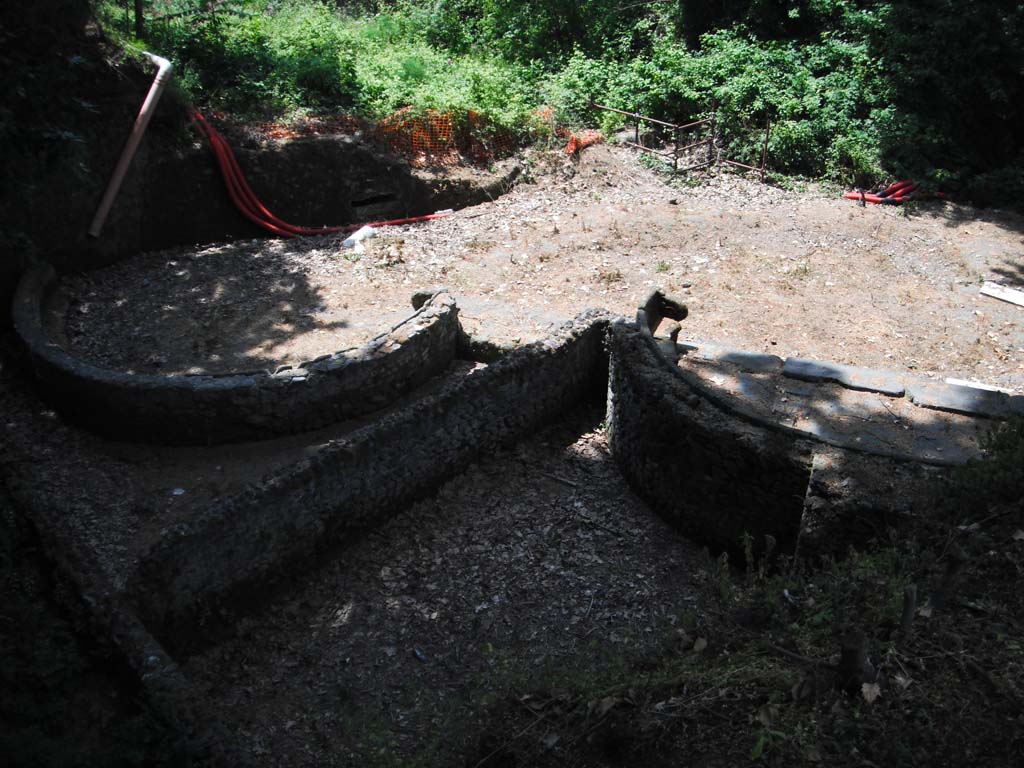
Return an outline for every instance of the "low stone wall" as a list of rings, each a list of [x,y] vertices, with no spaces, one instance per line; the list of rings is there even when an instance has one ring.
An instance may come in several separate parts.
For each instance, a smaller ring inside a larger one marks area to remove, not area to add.
[[[73,616],[76,629],[92,636],[112,664],[138,685],[137,697],[151,708],[204,763],[212,768],[246,768],[252,764],[247,752],[236,747],[235,738],[211,715],[199,694],[176,662],[143,624],[134,609],[113,583],[87,543],[73,535],[66,525],[66,516],[73,513],[65,504],[66,500],[52,491],[16,482],[8,485],[7,478],[0,477],[0,504],[6,491],[32,523],[55,573],[72,588],[60,591],[59,604]]]
[[[813,431],[799,429],[767,416],[750,402],[755,386],[744,396],[718,389],[692,369],[677,363],[681,349],[696,353],[697,347],[654,337],[651,331],[662,319],[658,312],[652,317],[642,307],[636,324],[614,324],[609,333],[609,366],[608,421],[612,451],[631,485],[652,507],[686,534],[715,548],[742,553],[744,536],[751,535],[754,552],[764,551],[768,535],[775,540],[776,551],[815,561],[822,556],[844,557],[850,546],[859,546],[878,535],[928,497],[936,478],[973,456],[953,441],[971,435],[969,426],[924,427],[917,437],[945,434],[950,443],[931,445],[928,451],[917,449],[915,437],[904,450],[885,440],[851,440],[820,425]],[[889,386],[890,374],[814,362],[798,365],[785,361],[802,378],[814,376],[813,381],[850,378],[843,386],[898,396],[903,387]],[[696,358],[711,363],[725,362],[759,374],[787,376],[782,359],[704,344]],[[991,413],[976,410],[970,416],[984,422]]]
[[[213,616],[225,598],[244,596],[255,583],[265,584],[286,571],[286,564],[311,561],[318,551],[358,531],[372,528],[472,463],[481,454],[511,442],[589,396],[599,399],[606,387],[603,344],[608,318],[602,313],[586,313],[545,340],[512,351],[503,358],[386,417],[239,494],[168,530],[144,557],[130,591],[147,625],[166,643],[185,647],[198,618]]]
[[[782,551],[794,551],[799,536],[805,497],[811,475],[813,445],[790,434],[764,428],[719,408],[679,370],[666,362],[649,332],[631,324],[612,324],[608,341],[609,357],[608,424],[612,452],[635,491],[684,533],[718,548],[740,550],[744,533],[753,536],[755,549],[763,548],[767,534],[773,537]]]
[[[44,317],[58,281],[53,269],[44,266],[25,274],[18,288],[13,312],[16,329],[29,350],[35,370],[50,401],[70,420],[111,438],[170,444],[204,444],[242,441],[305,431],[375,411],[449,367],[456,354],[459,327],[455,302],[446,292],[433,295],[411,317],[363,346],[271,372],[251,372],[214,376],[137,375],[106,369],[75,358],[46,334]]]

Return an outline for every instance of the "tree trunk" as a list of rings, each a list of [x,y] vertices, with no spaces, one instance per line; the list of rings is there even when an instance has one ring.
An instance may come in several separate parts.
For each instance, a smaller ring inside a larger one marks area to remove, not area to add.
[[[135,37],[138,39],[142,39],[144,35],[144,0],[134,0],[134,19]]]

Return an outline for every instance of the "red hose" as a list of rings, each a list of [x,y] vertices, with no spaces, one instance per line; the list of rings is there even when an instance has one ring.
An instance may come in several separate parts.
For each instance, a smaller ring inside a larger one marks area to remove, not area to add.
[[[263,206],[248,184],[233,152],[230,147],[222,136],[215,134],[215,138],[219,148],[219,154],[224,157],[230,169],[240,196],[252,212],[280,228],[291,232],[295,235],[311,235],[332,233],[343,231],[346,227],[305,228],[291,225],[276,216]]]
[[[241,198],[236,180],[225,158],[222,153],[211,128],[204,125],[200,115],[197,124],[203,127],[212,147],[230,196],[233,202],[242,214],[259,226],[273,233],[283,237],[292,237],[293,233],[284,230],[258,216]]]
[[[887,197],[891,196],[902,190],[909,188],[916,188],[916,184],[912,181],[907,180],[903,181],[895,182],[891,184],[882,192],[880,196]]]
[[[214,153],[232,201],[242,214],[259,226],[281,237],[288,238],[300,235],[315,235],[354,231],[363,226],[359,224],[317,228],[300,227],[287,223],[269,211],[259,200],[248,184],[233,152],[226,141],[203,117],[199,112],[194,112],[193,119],[201,133],[206,136]],[[365,226],[378,227],[422,222],[449,216],[451,211],[370,223]]]
[[[261,204],[247,183],[234,155],[226,141],[219,133],[208,124],[202,116],[197,113],[198,122],[203,128],[210,142],[227,185],[231,197],[236,206],[248,218],[269,231],[283,237],[307,234],[318,234],[341,231],[342,227],[316,230],[296,227],[287,223],[275,216]]]
[[[850,200],[861,201],[876,204],[899,204],[906,200],[910,199],[910,195],[914,193],[912,191],[906,195],[899,194],[888,197],[868,193],[850,192],[844,193],[843,197]]]
[[[372,222],[364,226],[377,227],[402,225],[412,223],[418,223],[446,217],[451,215],[451,211],[437,212],[437,213],[384,221]],[[352,225],[350,230],[354,231],[364,225]]]

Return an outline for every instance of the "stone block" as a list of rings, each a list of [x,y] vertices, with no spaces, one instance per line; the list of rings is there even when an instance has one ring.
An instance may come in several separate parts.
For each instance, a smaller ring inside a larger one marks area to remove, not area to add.
[[[747,373],[780,373],[783,368],[783,361],[780,357],[771,354],[751,352],[710,342],[684,343],[682,347],[695,350],[692,353],[697,359],[713,362],[730,364]]]
[[[905,393],[905,386],[902,378],[894,372],[849,366],[833,362],[808,360],[800,358],[787,358],[782,371],[784,376],[810,382],[834,382],[850,389],[875,392],[895,397],[902,397]]]
[[[992,418],[1004,418],[1011,413],[1011,406],[1020,411],[1019,397],[1017,404],[1011,403],[1011,397],[1002,392],[967,386],[921,380],[911,383],[908,387],[908,393],[912,401],[919,406],[933,409]]]

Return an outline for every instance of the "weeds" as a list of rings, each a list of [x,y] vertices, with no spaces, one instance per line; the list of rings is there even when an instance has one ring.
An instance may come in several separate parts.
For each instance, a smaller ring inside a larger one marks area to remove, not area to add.
[[[1017,618],[1024,607],[1017,585],[1024,572],[1024,419],[998,428],[988,440],[989,458],[958,470],[922,498],[915,513],[864,548],[818,564],[773,559],[773,543],[761,547],[748,535],[741,540],[746,576],[737,579],[726,556],[708,557],[700,609],[679,618],[658,659],[637,660],[624,653],[608,674],[557,680],[563,686],[556,704],[543,680],[530,689],[549,714],[547,744],[509,742],[507,758],[531,765],[668,764],[674,754],[711,755],[722,764],[823,765],[915,765],[1016,764],[1024,755],[1024,739],[1015,725],[1024,714],[1019,693],[1024,675],[1018,656],[1024,640]],[[836,687],[839,638],[851,628],[862,629],[874,678],[850,695]],[[514,735],[528,720],[497,703],[488,722],[501,722],[503,734]],[[920,590],[921,602],[910,604],[913,632],[906,631],[908,585]]]
[[[547,103],[567,125],[599,125],[607,134],[623,128],[623,116],[591,111],[590,100],[680,123],[716,112],[721,152],[744,163],[759,164],[766,121],[772,121],[768,152],[773,172],[825,179],[844,185],[868,186],[891,173],[950,190],[958,188],[984,205],[1024,200],[1019,139],[1011,128],[1020,122],[1020,78],[1011,77],[1021,60],[1019,11],[1005,13],[1005,25],[990,22],[1004,13],[989,0],[962,11],[946,2],[932,14],[898,0],[866,5],[839,0],[801,5],[785,21],[755,3],[702,12],[706,27],[679,4],[641,3],[635,13],[623,14],[618,3],[602,0],[571,7],[553,1],[495,3],[464,0],[429,4],[412,0],[383,4],[371,17],[361,4],[332,4],[318,0],[241,0],[212,4],[199,0],[162,0],[160,14],[149,19],[145,44],[176,60],[180,82],[195,101],[243,116],[280,116],[290,112],[351,110],[375,120],[405,106],[484,115],[495,128],[519,132],[540,128],[537,108]],[[122,3],[104,0],[97,5],[108,32],[127,44]],[[990,66],[930,54],[935,50],[962,50],[959,24],[971,30],[972,47]],[[347,16],[337,7],[357,9]]]
[[[176,79],[195,102],[248,118],[268,119],[305,112],[324,113],[351,111],[378,120],[403,107],[444,111],[463,121],[471,111],[485,116],[494,129],[523,131],[532,126],[537,105],[539,69],[483,55],[453,55],[428,43],[411,16],[394,13],[362,18],[348,17],[319,0],[287,0],[281,3],[242,2],[226,6],[179,1],[180,14],[149,25],[145,43],[176,62]],[[118,37],[120,9],[109,2],[105,7],[108,31]]]

